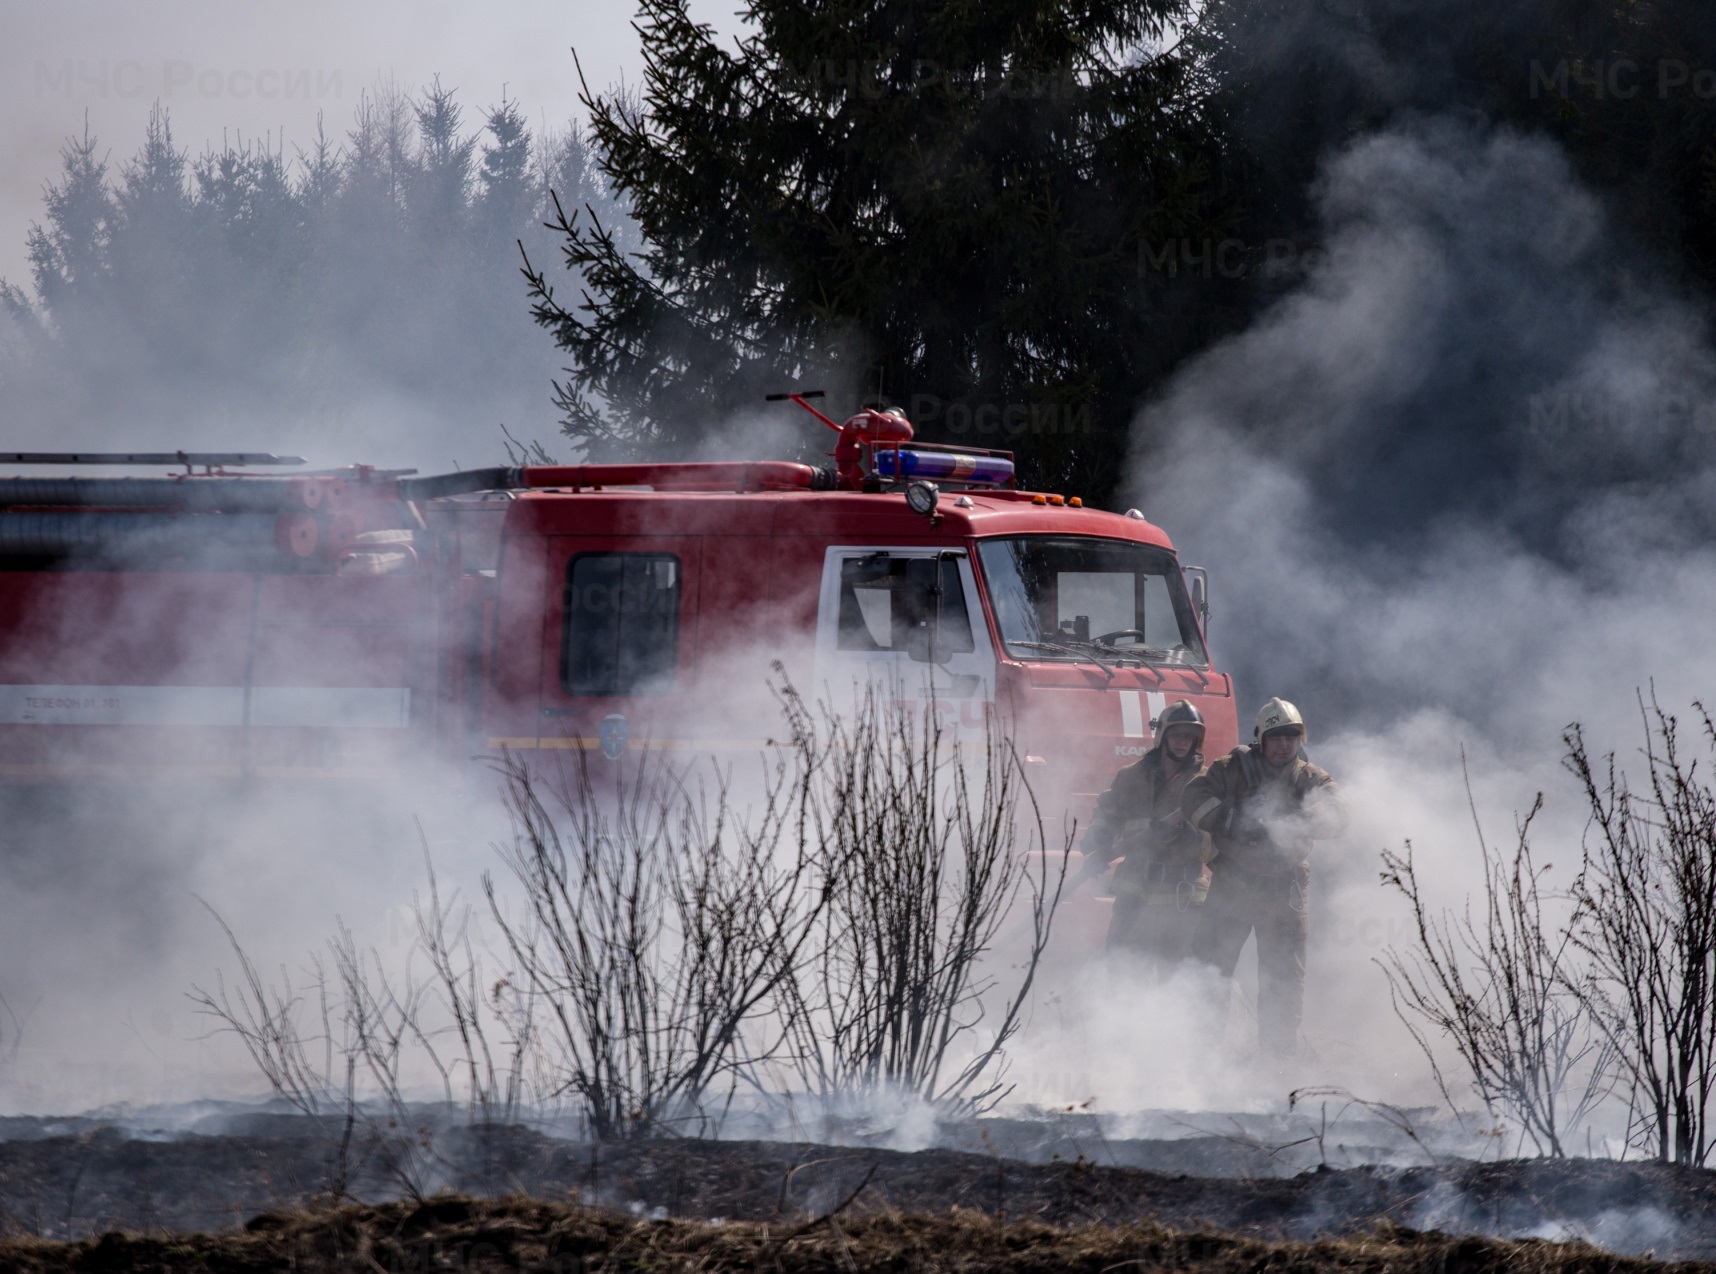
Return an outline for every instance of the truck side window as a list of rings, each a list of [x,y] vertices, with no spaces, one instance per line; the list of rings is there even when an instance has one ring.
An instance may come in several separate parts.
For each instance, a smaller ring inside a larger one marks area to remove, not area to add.
[[[568,565],[563,602],[564,621],[560,670],[562,687],[569,695],[604,696],[666,694],[677,666],[681,579],[680,563],[674,555],[655,553],[588,553],[575,556]]]
[[[898,651],[918,661],[944,662],[948,655],[974,651],[974,643],[957,560],[949,558],[936,559],[927,557],[894,557],[884,553],[842,561],[836,649],[865,652]],[[938,573],[940,585],[940,623],[936,625]]]

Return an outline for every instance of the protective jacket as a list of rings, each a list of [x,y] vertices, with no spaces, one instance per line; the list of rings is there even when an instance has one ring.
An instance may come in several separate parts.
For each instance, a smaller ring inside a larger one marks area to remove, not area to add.
[[[1176,763],[1159,743],[1133,764],[1122,769],[1099,801],[1080,848],[1103,864],[1119,856],[1124,860],[1115,873],[1116,888],[1139,888],[1150,880],[1165,885],[1170,894],[1179,880],[1198,878],[1208,846],[1204,835],[1186,823],[1181,800],[1188,783],[1202,770],[1202,755],[1195,750]]]
[[[1338,836],[1347,824],[1347,812],[1338,787],[1328,773],[1300,756],[1277,768],[1264,761],[1260,743],[1237,748],[1185,785],[1180,806],[1189,824],[1211,836],[1217,862],[1227,869],[1275,873],[1294,869],[1308,860],[1314,840]]]

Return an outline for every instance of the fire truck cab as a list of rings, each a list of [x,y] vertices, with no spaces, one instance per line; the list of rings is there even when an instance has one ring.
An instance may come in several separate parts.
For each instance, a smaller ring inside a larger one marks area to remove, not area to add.
[[[679,490],[670,466],[654,466],[652,486],[575,482],[522,490],[506,507],[492,583],[492,668],[482,710],[484,747],[517,750],[664,748],[698,753],[753,749],[779,727],[765,690],[781,671],[805,697],[839,696],[857,685],[884,683],[908,699],[930,695],[944,730],[964,736],[1001,720],[1049,788],[1089,798],[1152,743],[1151,721],[1174,699],[1191,699],[1210,721],[1210,748],[1232,747],[1235,717],[1229,678],[1211,668],[1197,599],[1164,534],[1148,522],[1013,490],[943,491],[931,514],[913,512],[903,491]],[[527,481],[552,482],[549,471],[536,471]]]

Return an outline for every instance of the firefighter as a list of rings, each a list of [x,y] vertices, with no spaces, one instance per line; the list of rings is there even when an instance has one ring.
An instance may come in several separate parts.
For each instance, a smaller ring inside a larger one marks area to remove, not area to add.
[[[1331,775],[1309,761],[1302,748],[1307,734],[1301,712],[1290,702],[1272,697],[1256,715],[1253,743],[1215,761],[1185,787],[1181,808],[1192,826],[1210,835],[1213,844],[1212,881],[1194,941],[1193,955],[1231,979],[1248,936],[1257,933],[1259,1043],[1263,1055],[1284,1060],[1296,1054],[1303,1004],[1308,921],[1309,859],[1313,841],[1338,835],[1346,825],[1345,805]]]
[[[1153,726],[1156,744],[1136,762],[1120,770],[1109,789],[1099,798],[1091,825],[1080,843],[1086,859],[1078,881],[1099,875],[1118,856],[1113,883],[1115,898],[1107,940],[1108,952],[1131,951],[1144,955],[1154,971],[1163,974],[1190,955],[1197,913],[1207,892],[1207,838],[1188,825],[1181,807],[1184,786],[1203,769],[1204,720],[1194,704],[1182,699],[1166,707]]]

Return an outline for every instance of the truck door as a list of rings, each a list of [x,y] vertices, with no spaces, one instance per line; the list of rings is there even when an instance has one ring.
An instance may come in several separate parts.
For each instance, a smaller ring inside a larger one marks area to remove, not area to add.
[[[892,696],[916,702],[932,696],[945,730],[982,730],[986,705],[994,699],[995,657],[983,619],[970,561],[963,549],[830,547],[825,558],[817,621],[817,686],[839,695],[866,684],[885,683]]]
[[[702,536],[554,536],[549,545],[549,595],[544,622],[539,731],[542,749],[599,749],[611,756],[649,744],[670,746],[682,740],[696,666]]]

